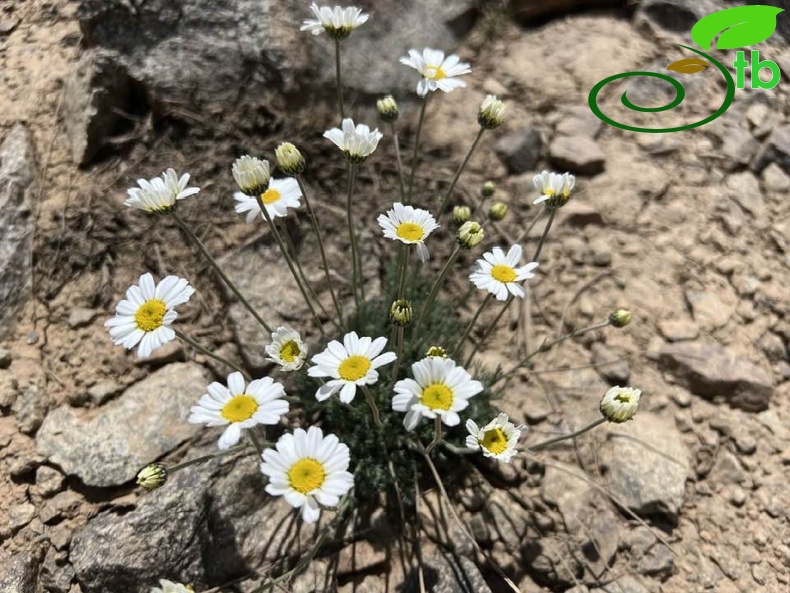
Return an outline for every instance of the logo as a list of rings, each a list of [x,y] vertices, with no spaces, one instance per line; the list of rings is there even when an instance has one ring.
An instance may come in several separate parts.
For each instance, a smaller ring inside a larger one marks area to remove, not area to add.
[[[668,111],[680,105],[685,97],[685,89],[679,81],[667,74],[643,71],[621,73],[603,79],[591,89],[588,99],[588,104],[595,115],[604,122],[624,130],[649,133],[667,133],[691,129],[707,124],[722,115],[730,106],[734,98],[736,88],[742,89],[746,88],[746,69],[751,67],[750,88],[772,89],[778,84],[781,74],[777,64],[769,60],[761,60],[759,51],[751,50],[748,60],[745,51],[738,50],[733,64],[736,74],[735,80],[724,65],[707,53],[715,43],[715,49],[723,50],[747,47],[767,40],[775,32],[777,15],[784,10],[773,6],[756,5],[735,7],[715,12],[700,19],[691,30],[692,39],[701,49],[678,44],[674,44],[697,55],[678,60],[668,65],[666,69],[686,76],[703,71],[711,65],[715,66],[724,78],[727,86],[726,94],[720,107],[711,115],[699,121],[677,127],[661,128],[643,128],[620,123],[605,115],[597,104],[598,93],[610,82],[630,77],[645,76],[658,78],[671,84],[675,91],[675,98],[665,105],[654,107],[638,106],[629,100],[625,91],[621,96],[621,103],[630,110],[645,113]],[[763,81],[758,74],[763,70],[770,70],[771,80]]]

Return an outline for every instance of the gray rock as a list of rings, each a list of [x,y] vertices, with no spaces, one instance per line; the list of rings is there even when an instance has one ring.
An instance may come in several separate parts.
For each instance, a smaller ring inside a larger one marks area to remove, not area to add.
[[[756,140],[749,131],[740,126],[732,125],[726,127],[722,135],[722,141],[721,152],[728,159],[722,164],[729,170],[748,165],[760,147],[760,143]]]
[[[508,12],[520,23],[526,25],[544,21],[547,17],[579,10],[608,8],[617,6],[622,4],[622,0],[543,0],[539,2],[532,0],[512,0],[508,5]]]
[[[707,14],[720,8],[709,0],[642,0],[635,16],[635,22],[639,25],[646,26],[655,31],[665,31],[676,34],[681,34],[686,38],[690,37],[690,30],[697,21]]]
[[[568,136],[586,136],[591,138],[595,138],[604,123],[585,105],[572,108],[559,122],[556,127],[556,133]]]
[[[0,34],[7,34],[12,32],[16,28],[20,21],[19,18],[0,19]]]
[[[64,86],[63,115],[64,126],[74,163],[81,166],[89,164],[104,145],[106,140],[114,133],[118,132],[128,120],[122,114],[131,113],[134,109],[132,88],[133,84],[124,65],[120,63],[119,56],[114,52],[98,49],[90,49],[81,53],[80,59],[75,70],[67,79]]]
[[[54,547],[50,547],[45,557],[40,574],[41,585],[50,593],[69,593],[71,587],[71,583],[75,576],[75,572],[72,566],[68,561],[68,554],[65,552],[59,552]]]
[[[32,521],[36,514],[36,507],[32,504],[28,502],[12,505],[8,510],[8,527],[14,533]]]
[[[763,144],[752,162],[751,167],[753,171],[759,172],[766,168],[770,163],[775,163],[786,173],[790,173],[790,125],[784,125],[775,128],[771,134]]]
[[[533,127],[527,127],[514,131],[504,136],[497,141],[494,148],[496,154],[507,167],[509,174],[520,174],[534,169],[542,156],[543,146],[540,130]]]
[[[37,469],[43,460],[42,456],[35,454],[29,455],[17,455],[11,462],[9,468],[9,473],[12,477],[19,478],[31,473]]]
[[[613,496],[633,511],[641,515],[659,514],[676,523],[683,500],[686,480],[690,475],[689,453],[673,421],[640,411],[632,422],[609,427],[608,439],[599,450],[601,468],[605,471],[607,484]]]
[[[600,226],[604,226],[604,219],[601,213],[590,205],[578,200],[571,199],[559,212],[560,219],[563,226],[568,225],[575,227]]]
[[[28,552],[23,552],[14,556],[9,563],[4,566],[5,572],[0,574],[0,590],[4,593],[36,593],[36,588],[38,577],[39,567],[39,563],[35,556]]]
[[[790,189],[790,178],[779,166],[774,163],[771,163],[763,170],[762,175],[764,185],[769,191],[783,192]]]
[[[434,593],[491,593],[489,586],[474,561],[466,557],[453,555],[436,549],[433,553],[426,554],[424,561],[424,567],[425,589]],[[415,574],[406,585],[405,590],[419,590]]]
[[[46,466],[39,466],[36,472],[36,485],[38,488],[41,495],[45,497],[51,496],[57,493],[62,489],[63,481],[63,475],[53,468]]]
[[[773,379],[771,375],[759,367],[744,359],[731,354],[719,346],[693,343],[666,344],[659,353],[659,362],[662,368],[674,376],[676,381],[694,393],[709,399],[726,401],[732,406],[754,412],[767,409],[774,390]]]
[[[591,346],[592,358],[592,363],[600,375],[611,385],[624,385],[628,383],[630,376],[630,368],[627,359],[623,359],[621,355],[611,350],[604,343],[596,342]],[[619,357],[621,360],[617,361]]]
[[[27,296],[31,285],[31,245],[33,226],[31,214],[32,203],[29,191],[35,176],[34,150],[31,137],[26,127],[21,124],[16,124],[11,129],[0,146],[0,228],[2,232],[0,236],[0,337],[14,317],[18,308]]]
[[[765,211],[765,206],[762,193],[760,189],[758,179],[750,172],[747,171],[728,176],[725,182],[726,186],[730,189],[730,197],[746,212],[754,216],[760,216]]]
[[[684,296],[691,309],[694,320],[701,328],[710,332],[724,326],[735,313],[738,303],[738,299],[730,283],[720,279],[711,279],[717,285],[695,283],[684,290]]]
[[[299,30],[302,20],[313,17],[307,2],[298,4],[255,0],[232,0],[220,3],[209,0],[153,0],[142,3],[130,3],[123,0],[83,0],[79,11],[80,25],[86,44],[116,51],[133,79],[141,81],[146,90],[146,98],[155,112],[165,111],[173,103],[185,106],[238,104],[245,103],[257,105],[262,97],[278,92],[294,93],[305,85],[315,85],[317,76],[328,89],[334,84],[334,42],[325,34],[315,37]],[[377,3],[370,19],[343,42],[343,85],[368,93],[384,93],[396,88],[416,88],[418,73],[400,64],[396,58],[406,53],[405,37],[411,47],[455,47],[463,34],[473,25],[477,13],[472,0],[407,0],[396,3],[392,1]]]
[[[699,334],[699,328],[695,322],[690,319],[680,320],[682,319],[662,319],[657,324],[657,328],[664,338],[671,342],[675,342],[693,340],[697,338]]]
[[[23,389],[18,390],[18,394],[13,404],[12,408],[20,431],[26,434],[32,434],[41,426],[47,413],[49,405],[49,398],[45,390],[40,388],[35,384],[31,384]]]
[[[637,577],[630,575],[625,575],[618,578],[610,584],[603,588],[595,588],[590,590],[590,593],[650,593],[650,591]]]
[[[73,491],[68,490],[59,493],[46,503],[41,509],[40,516],[43,523],[50,524],[66,518],[67,519],[74,518],[79,512],[83,499],[79,494]]]
[[[300,325],[310,323],[310,313],[298,288],[289,270],[276,245],[258,245],[220,259],[220,264],[223,270],[256,311],[263,316],[272,328],[282,325],[294,327],[301,332]],[[230,306],[229,310],[241,351],[250,367],[259,369],[267,365],[264,345],[270,342],[271,338],[240,302],[234,302]],[[251,274],[250,270],[267,269],[267,274]]]
[[[130,481],[143,466],[159,458],[195,434],[201,427],[186,422],[191,405],[195,404],[207,385],[206,375],[202,367],[192,363],[177,363],[163,368],[126,390],[123,395],[91,414],[80,414],[68,407],[60,407],[48,415],[37,436],[37,450],[69,475],[75,475],[87,485],[104,487],[120,485]]]
[[[75,307],[71,312],[68,318],[67,322],[70,328],[75,329],[87,326],[93,321],[98,313],[96,309],[81,307]]]
[[[97,593],[110,590],[114,593],[136,593],[154,584],[164,575],[193,585],[198,590],[247,575],[256,568],[278,560],[303,554],[317,536],[319,527],[298,526],[295,512],[286,502],[265,493],[265,477],[259,472],[255,454],[220,459],[175,473],[164,486],[143,496],[135,509],[122,515],[109,512],[101,513],[75,534],[71,546],[71,559],[84,593]],[[212,441],[211,448],[192,451],[187,458],[197,457],[217,449]]]
[[[555,166],[564,171],[566,170],[572,173],[588,175],[594,175],[604,171],[605,161],[605,155],[599,145],[592,138],[581,136],[558,136],[551,143],[549,149],[549,159]]]
[[[88,389],[88,395],[91,401],[96,405],[101,405],[107,401],[122,389],[122,385],[112,379],[108,379],[95,384]]]

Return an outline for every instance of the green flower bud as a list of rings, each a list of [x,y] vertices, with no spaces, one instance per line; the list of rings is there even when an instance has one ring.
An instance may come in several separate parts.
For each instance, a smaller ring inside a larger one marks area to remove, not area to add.
[[[244,155],[235,161],[232,167],[232,174],[241,192],[249,196],[257,196],[264,192],[268,187],[270,176],[270,167],[268,161],[259,159],[248,155]]]
[[[485,129],[495,129],[503,124],[505,117],[505,107],[503,102],[493,95],[488,95],[481,104],[478,114],[478,122],[481,127]]]
[[[496,188],[495,184],[491,181],[486,181],[481,188],[481,195],[484,197],[491,197],[494,193]]]
[[[292,143],[284,142],[279,145],[275,150],[276,159],[279,167],[286,175],[293,176],[301,174],[305,168],[305,160],[299,150]]]
[[[499,221],[503,219],[506,215],[508,209],[506,204],[502,202],[496,202],[491,205],[489,209],[488,216],[489,220],[494,221]]]
[[[616,310],[611,313],[609,319],[610,324],[615,327],[620,328],[624,327],[630,323],[632,318],[632,315],[630,311],[622,309]]]
[[[399,117],[399,111],[397,103],[391,95],[388,95],[383,98],[378,100],[376,104],[380,118],[386,122],[394,122]]]
[[[460,225],[466,222],[470,219],[471,215],[471,210],[468,206],[458,205],[453,208],[452,219],[455,224]]]
[[[443,347],[434,345],[429,348],[426,353],[426,357],[437,357],[446,359],[448,357],[447,352]]]
[[[485,237],[484,231],[480,224],[474,221],[466,221],[459,229],[457,233],[457,239],[459,244],[466,249],[470,249],[482,242]]]
[[[390,311],[390,320],[395,325],[403,327],[411,324],[413,317],[413,308],[410,302],[405,299],[400,299],[393,302]]]
[[[165,466],[159,463],[152,463],[141,470],[137,475],[137,484],[150,491],[157,489],[164,485],[166,482],[169,475]]]
[[[602,398],[600,405],[600,411],[607,421],[614,423],[620,423],[628,421],[636,414],[641,393],[640,389],[635,389],[628,387],[621,387],[617,386],[608,390]]]

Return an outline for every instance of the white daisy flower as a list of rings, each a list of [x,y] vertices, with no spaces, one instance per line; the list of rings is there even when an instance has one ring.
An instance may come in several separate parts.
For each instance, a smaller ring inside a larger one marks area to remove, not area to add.
[[[342,40],[348,37],[354,29],[368,21],[369,16],[356,7],[343,8],[339,6],[331,8],[326,6],[318,7],[314,2],[310,8],[316,18],[304,20],[300,30],[310,32],[314,35],[318,35],[325,31],[334,39]]]
[[[343,344],[334,340],[329,343],[324,351],[314,356],[311,360],[315,365],[308,369],[308,375],[312,377],[330,377],[331,379],[317,390],[316,395],[317,400],[324,401],[340,389],[339,399],[345,403],[349,403],[355,398],[357,386],[375,384],[379,377],[376,368],[392,362],[398,357],[394,352],[381,353],[388,341],[382,336],[374,340],[369,337],[360,337],[353,331],[344,335]]]
[[[628,421],[636,414],[641,394],[641,390],[628,387],[623,387],[615,386],[608,390],[602,398],[599,409],[608,422],[619,423]]]
[[[279,365],[283,371],[287,372],[299,370],[303,365],[307,357],[308,351],[306,344],[302,340],[299,333],[294,330],[283,327],[278,327],[272,334],[272,343],[265,347],[267,359]]]
[[[232,174],[240,190],[245,194],[254,196],[258,193],[263,192],[268,185],[271,175],[269,162],[249,155],[244,155],[235,161],[232,167]]]
[[[388,210],[387,214],[381,214],[377,219],[385,237],[391,239],[400,241],[406,244],[416,244],[419,261],[426,262],[429,258],[429,253],[424,243],[427,236],[439,226],[433,217],[428,211],[410,206],[404,206],[401,202],[393,203],[393,208]]]
[[[270,219],[287,216],[287,208],[299,208],[301,204],[300,199],[302,194],[297,181],[291,177],[283,179],[270,178],[267,189],[260,195],[261,200],[265,206]],[[247,213],[246,222],[251,224],[259,215],[263,217],[257,198],[240,192],[234,192],[234,199],[236,200],[235,209],[237,213]]]
[[[439,89],[445,92],[449,92],[457,88],[466,87],[466,83],[453,77],[469,74],[471,70],[469,64],[461,62],[458,55],[450,55],[445,58],[444,51],[426,48],[421,53],[415,49],[409,50],[409,56],[400,58],[400,62],[417,70],[424,77],[417,83],[417,92],[419,96],[425,96],[430,92]]]
[[[306,431],[297,428],[293,434],[285,434],[276,442],[275,449],[267,449],[263,451],[260,471],[270,478],[265,491],[274,496],[284,496],[286,501],[295,508],[301,508],[301,516],[306,523],[315,523],[321,514],[319,504],[328,507],[338,506],[340,497],[347,493],[354,485],[353,475],[347,471],[350,460],[349,448],[334,435],[324,436],[320,428],[312,426]]]
[[[202,423],[208,426],[227,426],[218,443],[219,448],[223,450],[239,443],[242,430],[260,424],[277,425],[281,416],[287,413],[289,409],[288,401],[282,399],[285,395],[284,387],[269,377],[254,380],[247,385],[241,372],[233,372],[228,376],[227,387],[218,382],[212,382],[207,388],[207,393],[202,395],[197,405],[190,409],[189,423]]]
[[[531,271],[538,267],[538,262],[531,262],[519,268],[519,263],[522,253],[522,248],[518,245],[513,245],[506,255],[500,247],[494,247],[492,251],[483,254],[483,259],[478,259],[469,277],[472,282],[479,288],[488,291],[501,301],[506,300],[509,292],[515,297],[523,298],[525,293],[520,283],[535,276]]]
[[[377,129],[371,131],[367,125],[361,124],[355,125],[352,119],[346,118],[342,120],[341,128],[334,128],[325,132],[323,136],[331,141],[343,151],[352,162],[362,162],[373,153],[376,149],[380,140],[384,135]]]
[[[149,593],[194,593],[194,589],[192,587],[164,579],[159,579],[160,587],[152,587]]]
[[[137,182],[140,187],[131,188],[127,190],[128,197],[123,205],[153,213],[167,212],[175,207],[176,202],[196,194],[200,191],[198,187],[186,187],[191,175],[185,173],[179,178],[173,168],[168,168],[161,176],[150,180],[140,179]]]
[[[139,285],[132,285],[126,292],[126,297],[117,304],[115,317],[106,321],[104,325],[109,328],[109,333],[114,343],[129,349],[138,344],[138,358],[145,358],[161,346],[175,338],[175,332],[170,326],[177,318],[175,307],[188,301],[195,290],[186,280],[175,276],[168,276],[155,286],[152,274],[146,273],[139,278]]]
[[[546,202],[548,207],[560,207],[568,201],[575,184],[575,176],[567,173],[560,174],[544,170],[533,177],[533,185],[542,195],[532,203],[535,204]]]
[[[394,387],[396,394],[393,398],[392,407],[393,411],[406,412],[404,425],[408,431],[416,429],[421,417],[434,418],[439,417],[446,426],[456,426],[461,422],[458,412],[468,407],[468,399],[482,391],[483,384],[473,379],[469,373],[450,359],[430,356],[412,364],[412,372],[414,379],[399,380]]]
[[[516,447],[522,431],[525,427],[521,425],[517,426],[510,422],[506,413],[500,413],[496,418],[481,428],[471,419],[467,420],[466,427],[470,435],[466,437],[466,447],[475,450],[482,450],[483,455],[508,463],[516,453]]]

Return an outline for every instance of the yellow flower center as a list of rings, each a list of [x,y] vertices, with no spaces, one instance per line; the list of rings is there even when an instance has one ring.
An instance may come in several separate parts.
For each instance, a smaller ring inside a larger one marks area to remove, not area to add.
[[[323,465],[313,458],[303,458],[293,464],[288,472],[288,478],[290,486],[295,490],[302,494],[306,494],[321,487],[325,481],[326,477],[326,472]]]
[[[276,189],[270,188],[265,191],[261,196],[261,201],[266,205],[271,204],[280,200],[282,196],[280,192]]]
[[[293,362],[301,353],[301,351],[296,341],[292,340],[283,345],[280,350],[280,358],[286,362],[289,363]]]
[[[146,332],[154,331],[163,325],[163,321],[167,308],[165,302],[159,299],[150,299],[141,305],[135,313],[134,318],[138,328]]]
[[[423,229],[419,224],[408,222],[400,223],[396,230],[396,235],[400,238],[409,241],[418,241],[422,240],[424,234]]]
[[[232,397],[223,407],[221,411],[221,415],[230,422],[241,422],[250,419],[258,408],[258,404],[254,397],[246,394],[240,394]]]
[[[440,66],[435,67],[429,66],[426,70],[426,76],[424,77],[435,80],[440,80],[446,78],[446,74]]]
[[[495,428],[485,432],[481,445],[494,454],[501,454],[507,447],[508,439],[501,428]]]
[[[512,282],[516,277],[516,273],[512,267],[502,264],[498,264],[493,267],[491,271],[491,276],[495,279],[501,282],[506,283]]]
[[[453,402],[453,394],[452,390],[442,383],[434,383],[424,388],[421,397],[421,403],[427,407],[433,409],[449,410]]]
[[[366,357],[358,355],[353,355],[344,360],[339,366],[338,371],[340,378],[346,381],[356,381],[361,379],[366,376],[371,367],[371,361]]]

